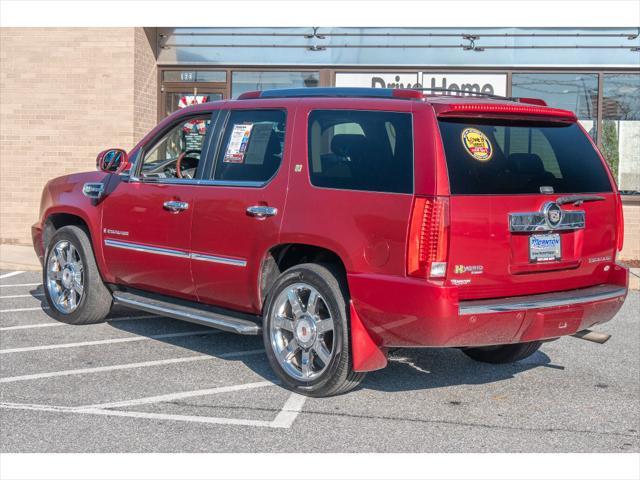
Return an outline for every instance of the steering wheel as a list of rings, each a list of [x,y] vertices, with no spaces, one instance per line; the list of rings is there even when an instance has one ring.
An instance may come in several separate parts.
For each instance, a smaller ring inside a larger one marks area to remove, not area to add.
[[[202,150],[190,149],[192,150],[187,150],[179,155],[176,161],[176,174],[177,178],[193,178],[187,174],[183,174],[182,169],[182,162],[185,157],[192,155],[196,155],[200,156]]]

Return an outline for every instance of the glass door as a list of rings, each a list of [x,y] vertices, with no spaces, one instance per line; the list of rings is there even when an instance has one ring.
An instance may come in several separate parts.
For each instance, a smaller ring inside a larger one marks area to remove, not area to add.
[[[184,86],[176,88],[166,89],[163,93],[163,118],[180,109],[194,104],[198,104],[221,100],[225,97],[225,90],[220,88],[209,88],[201,86],[188,87]]]

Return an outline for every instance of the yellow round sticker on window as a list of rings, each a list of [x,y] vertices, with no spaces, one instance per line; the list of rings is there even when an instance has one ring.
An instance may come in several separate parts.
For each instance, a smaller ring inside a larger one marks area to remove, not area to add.
[[[482,132],[473,128],[467,128],[462,131],[461,138],[465,148],[470,155],[477,160],[483,162],[491,159],[493,151],[492,146],[487,136]]]

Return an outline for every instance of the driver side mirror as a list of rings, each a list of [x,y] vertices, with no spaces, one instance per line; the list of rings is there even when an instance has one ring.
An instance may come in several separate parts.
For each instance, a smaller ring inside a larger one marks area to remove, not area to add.
[[[102,151],[98,155],[96,161],[97,169],[104,172],[118,174],[130,167],[127,151],[117,148],[113,148]]]

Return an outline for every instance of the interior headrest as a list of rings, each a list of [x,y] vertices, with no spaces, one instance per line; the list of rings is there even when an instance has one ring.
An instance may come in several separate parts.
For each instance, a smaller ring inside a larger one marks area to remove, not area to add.
[[[363,150],[367,138],[359,134],[337,134],[339,135],[334,135],[331,141],[331,150],[335,155],[347,156],[355,150]]]
[[[537,154],[529,153],[514,153],[509,156],[509,162],[514,165],[519,173],[526,174],[537,174],[544,173],[545,171],[544,165],[541,159]]]

